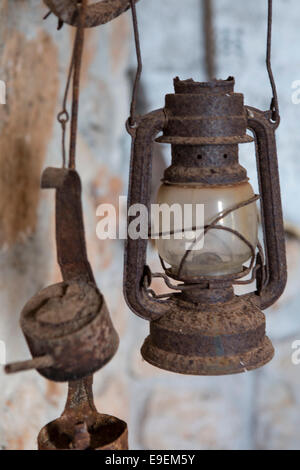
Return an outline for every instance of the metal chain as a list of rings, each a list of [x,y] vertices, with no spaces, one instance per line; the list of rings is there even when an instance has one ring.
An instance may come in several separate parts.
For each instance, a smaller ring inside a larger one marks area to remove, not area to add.
[[[73,50],[63,99],[62,110],[58,113],[57,118],[58,122],[61,124],[62,130],[62,165],[64,169],[66,166],[66,127],[69,120],[69,114],[67,108],[67,102],[71,81],[73,75],[73,95],[72,112],[71,131],[70,144],[69,167],[75,169],[76,143],[79,99],[79,95],[80,73],[84,39],[84,20],[87,4],[87,0],[83,0],[81,3],[81,10],[79,22],[74,42]]]
[[[130,111],[130,116],[127,122],[127,127],[135,127],[137,120],[136,115],[136,111],[137,97],[141,76],[143,67],[142,60],[140,43],[138,23],[136,8],[135,0],[130,0],[132,15],[133,26],[135,42],[136,53],[137,59],[137,70],[134,84],[133,89],[131,104]]]
[[[74,48],[74,66],[73,89],[72,114],[71,121],[70,138],[69,161],[69,169],[75,169],[77,133],[78,121],[79,98],[80,84],[80,78],[81,66],[84,43],[84,36],[85,30],[84,26],[88,0],[81,0],[81,8],[78,25],[76,33]]]
[[[72,75],[73,71],[74,61],[74,48],[73,51],[70,65],[68,75],[66,86],[64,94],[62,109],[58,114],[57,117],[58,122],[61,124],[62,130],[62,158],[63,168],[65,168],[66,164],[66,147],[65,143],[66,131],[66,126],[69,120],[69,114],[67,110],[67,102],[70,85]]]
[[[273,11],[273,0],[268,0],[268,22],[267,45],[267,50],[266,61],[267,69],[273,94],[270,109],[272,114],[271,118],[277,129],[280,123],[280,115],[278,97],[276,85],[272,69],[271,61],[272,47],[272,33]]]

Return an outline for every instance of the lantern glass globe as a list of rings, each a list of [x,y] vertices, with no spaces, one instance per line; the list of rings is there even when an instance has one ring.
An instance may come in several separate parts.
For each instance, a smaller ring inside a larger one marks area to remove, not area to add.
[[[192,184],[185,185],[169,184],[162,184],[157,194],[157,203],[160,208],[169,206],[169,218],[168,211],[159,211],[159,238],[155,241],[160,256],[170,266],[173,273],[177,273],[188,248],[189,252],[182,267],[181,274],[184,278],[196,278],[197,276],[214,277],[226,275],[234,275],[243,271],[243,265],[252,257],[252,252],[249,246],[232,232],[218,229],[211,229],[203,237],[203,226],[207,226],[225,211],[254,197],[254,192],[252,187],[247,181],[239,184],[207,186]],[[229,228],[242,234],[255,249],[257,245],[258,235],[258,213],[256,201],[228,214],[218,221],[217,225]]]

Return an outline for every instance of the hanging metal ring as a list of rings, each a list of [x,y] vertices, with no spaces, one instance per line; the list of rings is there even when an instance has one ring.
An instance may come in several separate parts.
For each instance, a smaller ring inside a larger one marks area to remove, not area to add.
[[[87,8],[86,17],[84,26],[88,28],[98,26],[107,23],[120,15],[130,8],[130,0],[103,0],[88,6]],[[78,26],[79,15],[78,0],[44,0],[44,2],[55,15],[64,23],[74,26]],[[137,3],[139,0],[135,0]]]

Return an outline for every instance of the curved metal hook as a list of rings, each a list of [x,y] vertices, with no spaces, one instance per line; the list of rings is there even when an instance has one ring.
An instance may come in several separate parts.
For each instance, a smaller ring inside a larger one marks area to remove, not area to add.
[[[86,248],[83,218],[81,200],[81,183],[79,175],[75,170],[56,168],[48,168],[43,172],[41,188],[56,188],[56,230],[57,252],[58,263],[65,281],[80,278],[95,283],[91,267],[88,260]]]
[[[103,0],[88,6],[87,9],[85,27],[95,27],[107,23],[120,15],[130,8],[130,0]],[[78,26],[79,12],[77,5],[78,2],[73,0],[44,0],[44,2],[55,15],[62,21],[72,26]]]

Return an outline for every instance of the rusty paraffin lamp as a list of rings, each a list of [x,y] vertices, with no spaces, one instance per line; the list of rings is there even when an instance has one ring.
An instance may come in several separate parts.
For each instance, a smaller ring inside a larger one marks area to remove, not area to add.
[[[262,311],[272,305],[281,296],[286,283],[286,266],[285,243],[275,136],[276,127],[270,111],[264,112],[244,105],[244,95],[234,92],[234,78],[201,83],[191,80],[174,79],[175,93],[166,96],[165,108],[150,113],[138,119],[136,127],[129,128],[133,137],[128,205],[143,204],[150,208],[150,190],[151,166],[154,140],[162,130],[164,134],[155,141],[172,145],[172,165],[166,169],[157,198],[158,204],[203,204],[205,223],[203,249],[186,250],[185,239],[176,240],[171,228],[169,239],[163,239],[161,232],[156,244],[165,274],[152,274],[146,262],[147,239],[127,240],[125,259],[124,291],[129,307],[139,316],[150,321],[150,333],[141,350],[143,358],[154,366],[178,373],[200,375],[218,375],[238,373],[258,368],[272,359],[274,352],[272,344],[266,335],[265,317]],[[260,195],[256,196],[248,180],[246,171],[239,163],[238,144],[254,141],[246,132],[247,128],[254,134]],[[150,285],[153,277],[162,277],[175,292],[157,297]],[[233,285],[256,282],[256,292],[235,296]],[[259,198],[261,203],[261,215],[264,237],[264,251],[258,240],[258,214],[256,202]]]

